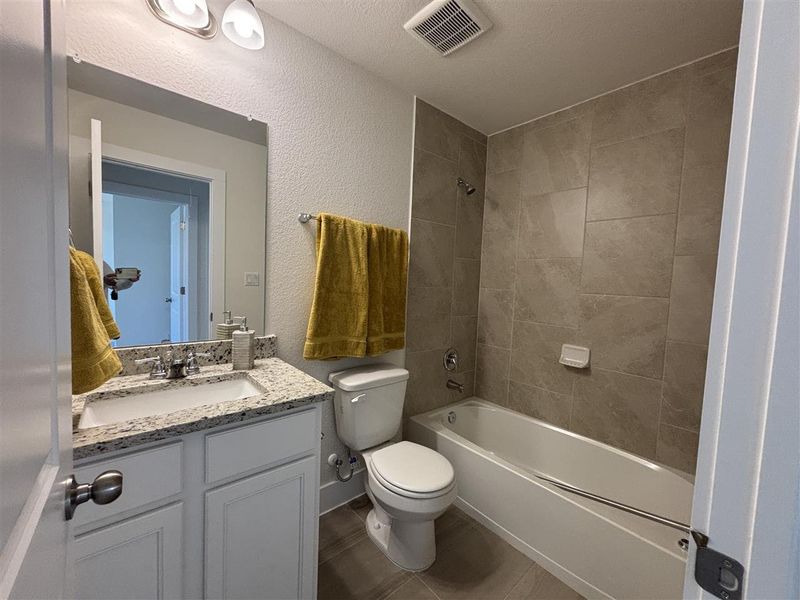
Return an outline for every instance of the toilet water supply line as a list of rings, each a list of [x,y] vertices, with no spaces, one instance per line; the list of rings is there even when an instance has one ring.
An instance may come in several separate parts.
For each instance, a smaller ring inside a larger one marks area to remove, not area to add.
[[[348,454],[349,472],[346,476],[342,476],[340,472],[340,467],[344,464],[342,459],[337,456],[336,455],[335,462],[331,465],[335,467],[337,479],[341,482],[347,482],[351,479],[353,475],[355,470],[355,466],[357,462],[357,458],[352,455],[350,448],[347,448]]]

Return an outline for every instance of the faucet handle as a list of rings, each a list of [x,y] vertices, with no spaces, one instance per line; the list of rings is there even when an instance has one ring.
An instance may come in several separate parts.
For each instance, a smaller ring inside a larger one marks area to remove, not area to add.
[[[189,349],[186,356],[186,367],[187,375],[196,374],[200,372],[200,365],[197,359],[200,357],[206,357],[210,358],[212,355],[209,353],[201,352],[197,352],[193,349]]]
[[[161,356],[154,357],[149,357],[141,359],[137,359],[133,362],[137,365],[148,364],[152,364],[152,366],[149,374],[151,379],[161,379],[166,377],[166,370],[164,362]]]

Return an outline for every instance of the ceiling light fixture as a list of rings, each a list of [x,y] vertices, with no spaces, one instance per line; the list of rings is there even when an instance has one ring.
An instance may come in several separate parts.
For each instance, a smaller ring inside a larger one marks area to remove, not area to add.
[[[146,4],[154,15],[162,21],[170,25],[204,39],[209,39],[214,37],[218,31],[217,22],[209,11],[206,0],[146,0]]]
[[[222,20],[222,30],[226,37],[234,43],[246,49],[257,50],[263,48],[265,43],[263,25],[252,0],[233,0],[224,13]]]

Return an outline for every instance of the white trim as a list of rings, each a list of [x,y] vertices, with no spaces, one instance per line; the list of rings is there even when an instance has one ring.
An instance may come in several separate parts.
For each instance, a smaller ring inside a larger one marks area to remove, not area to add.
[[[97,216],[93,218],[92,228],[93,254],[101,277],[104,272],[103,267],[103,239],[102,200],[103,183],[102,174],[102,122],[96,119],[91,119],[90,124],[91,131],[90,144],[90,166],[92,214]]]
[[[32,486],[31,491],[0,554],[0,598],[9,598],[23,563],[28,555],[38,524],[43,518],[43,513],[56,483],[56,479],[60,468],[58,464],[45,463]],[[61,487],[55,486],[56,491],[61,491]]]
[[[745,1],[744,6],[728,166],[711,329],[692,520],[693,526],[709,535],[711,547],[740,561],[746,570],[742,596],[756,598],[791,597],[797,591],[798,551],[793,535],[797,526],[800,442],[798,427],[798,354],[797,331],[780,330],[778,324],[797,327],[798,316],[797,262],[798,215],[790,219],[790,210],[797,211],[798,191],[796,186],[800,96],[800,7],[797,2]],[[684,591],[685,598],[712,598],[695,584],[693,575],[696,552],[693,546],[689,556]],[[788,246],[790,227],[796,242]]]
[[[210,185],[209,202],[209,311],[214,314],[214,320],[210,322],[208,339],[213,339],[216,325],[219,321],[225,308],[225,253],[226,183],[226,171],[200,164],[175,159],[111,144],[103,144],[103,157],[136,165],[142,165],[181,175],[187,175],[208,181]]]
[[[365,476],[366,470],[363,468],[355,471],[351,480],[347,482],[332,481],[322,485],[320,488],[320,497],[319,501],[320,511],[320,515],[324,514],[341,506],[364,494],[365,494]]]

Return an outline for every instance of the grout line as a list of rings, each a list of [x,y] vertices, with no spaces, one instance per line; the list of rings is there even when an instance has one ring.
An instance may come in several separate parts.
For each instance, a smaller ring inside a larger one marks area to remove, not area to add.
[[[416,149],[432,155],[440,159],[456,165],[456,168],[458,168],[458,158],[454,160],[431,150],[419,144],[415,144],[414,148]],[[460,155],[460,148],[459,153]]]
[[[528,557],[526,557],[531,563],[527,569],[518,577],[509,590],[509,592],[504,596],[504,600],[507,600],[511,595],[511,594],[528,573],[538,564]]]
[[[443,223],[443,222],[417,217],[412,215],[411,220],[415,220],[420,221],[427,223],[434,224],[451,228],[455,230],[456,226],[455,224]],[[413,205],[412,207],[412,212],[413,214]]]
[[[425,588],[429,590],[434,597],[438,600],[440,600],[439,596],[435,593],[433,589],[416,573],[414,573],[413,577],[415,577]]]
[[[605,142],[594,145],[591,146],[592,151],[599,149],[603,149],[615,145],[638,140],[657,135],[663,134],[669,131],[680,129],[686,127],[686,116],[685,112],[683,116],[684,120],[684,123],[676,126],[671,126],[661,129],[650,131],[644,134],[623,138],[609,142]]]
[[[595,219],[589,220],[587,215],[586,223],[600,223],[617,221],[630,220],[662,216],[677,215],[677,207],[675,210],[664,212],[660,212],[651,214],[637,215],[615,217]],[[588,205],[588,198],[587,203]]]

